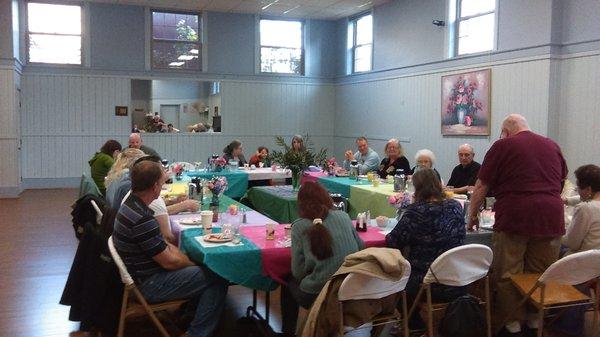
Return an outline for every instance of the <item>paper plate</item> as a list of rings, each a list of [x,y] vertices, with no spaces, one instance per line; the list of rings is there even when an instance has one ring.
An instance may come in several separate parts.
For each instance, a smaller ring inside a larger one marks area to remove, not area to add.
[[[203,236],[203,240],[207,242],[216,243],[222,243],[232,241],[232,238],[227,236],[225,236],[221,233],[217,233],[213,234],[208,234]]]
[[[202,222],[200,217],[196,218],[187,218],[179,220],[179,224],[184,225],[193,225],[195,226],[202,225]]]

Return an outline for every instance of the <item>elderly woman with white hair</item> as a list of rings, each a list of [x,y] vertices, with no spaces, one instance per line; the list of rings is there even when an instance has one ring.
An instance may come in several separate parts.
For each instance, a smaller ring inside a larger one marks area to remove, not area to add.
[[[440,182],[442,181],[439,173],[434,167],[436,160],[435,154],[431,150],[427,149],[422,149],[416,152],[415,159],[416,165],[413,169],[413,173],[418,170],[427,168],[428,169],[432,169]]]
[[[406,175],[410,175],[412,173],[409,162],[403,154],[403,150],[400,142],[396,139],[392,138],[385,144],[384,152],[386,156],[381,162],[378,172],[379,176],[384,179],[389,175],[394,175],[398,169],[402,169]]]

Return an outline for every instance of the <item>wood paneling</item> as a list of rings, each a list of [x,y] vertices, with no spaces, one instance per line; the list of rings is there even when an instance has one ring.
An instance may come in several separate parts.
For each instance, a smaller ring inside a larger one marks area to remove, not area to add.
[[[442,75],[465,72],[471,70],[445,71],[359,83],[339,85],[336,90],[335,139],[335,154],[342,159],[343,151],[349,148],[355,148],[354,141],[356,136],[365,135],[372,139],[371,147],[382,155],[386,140],[390,138],[400,138],[406,155],[411,165],[415,164],[414,156],[417,150],[428,147],[436,154],[438,170],[444,179],[448,179],[452,169],[458,162],[456,152],[459,145],[467,142],[474,146],[476,153],[476,160],[481,161],[485,153],[499,135],[501,122],[509,113],[520,113],[527,117],[533,130],[541,134],[547,134],[548,126],[549,60],[537,60],[496,65],[492,66],[491,137],[442,137],[441,132],[440,92]]]
[[[20,125],[18,109],[18,87],[20,79],[20,74],[10,67],[0,68],[0,153],[1,157],[0,162],[0,188],[20,189],[21,180],[19,144],[20,132]]]

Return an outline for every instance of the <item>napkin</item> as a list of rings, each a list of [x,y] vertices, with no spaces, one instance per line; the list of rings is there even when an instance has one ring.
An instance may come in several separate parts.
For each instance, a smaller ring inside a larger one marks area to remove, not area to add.
[[[207,242],[203,240],[203,236],[198,236],[194,238],[199,244],[205,248],[210,248],[222,246],[227,246],[231,247],[242,246],[244,242],[240,242],[239,244],[234,244],[233,242],[229,241],[230,242],[217,243]]]

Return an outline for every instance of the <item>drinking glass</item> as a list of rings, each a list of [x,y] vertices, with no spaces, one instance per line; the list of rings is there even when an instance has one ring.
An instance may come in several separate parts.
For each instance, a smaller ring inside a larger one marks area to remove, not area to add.
[[[240,229],[240,225],[238,224],[233,224],[232,227],[232,242],[233,244],[237,244],[241,243],[241,235],[239,231]]]

